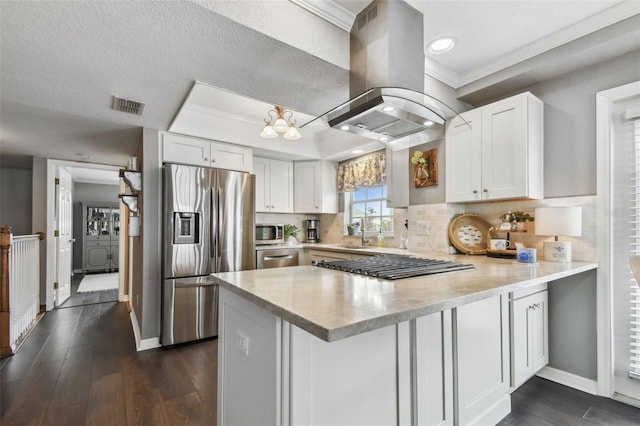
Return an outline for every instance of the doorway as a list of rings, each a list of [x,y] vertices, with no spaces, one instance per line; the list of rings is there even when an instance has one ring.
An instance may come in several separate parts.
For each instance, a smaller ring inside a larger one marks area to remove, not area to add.
[[[54,235],[52,244],[54,251],[47,247],[46,285],[46,302],[47,310],[108,302],[126,301],[124,273],[122,275],[120,248],[122,238],[120,230],[121,212],[126,208],[121,205],[118,195],[121,191],[121,186],[118,167],[113,166],[53,160],[47,160],[47,175],[56,179],[47,179],[47,194],[52,194],[53,203],[47,200],[47,227],[49,235]],[[67,184],[72,202],[70,221],[71,233],[63,237],[60,231],[62,219],[67,215],[60,215],[60,205],[58,201],[60,176],[70,175],[71,184]],[[63,239],[71,243],[65,260],[59,255],[58,250]],[[69,288],[64,291],[59,291],[61,282],[69,282]],[[55,187],[48,183],[52,181],[56,182]]]
[[[634,121],[640,119],[640,81],[601,92],[597,96],[598,220],[598,228],[603,230],[599,235],[598,243],[600,263],[598,271],[598,313],[599,320],[598,347],[598,380],[599,394],[612,397],[634,405],[640,404],[640,382],[633,347],[640,339],[640,334],[632,324],[635,308],[640,302],[640,295],[630,272],[629,259],[639,249],[633,241],[640,238],[637,226],[633,223],[637,217],[637,206],[630,204],[638,198],[636,192],[638,180],[635,176],[640,160],[640,151],[636,148],[640,143],[636,139],[634,127],[640,128]]]

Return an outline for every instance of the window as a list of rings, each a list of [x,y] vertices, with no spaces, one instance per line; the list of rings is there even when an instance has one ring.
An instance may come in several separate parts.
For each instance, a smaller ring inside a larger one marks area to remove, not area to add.
[[[633,164],[629,188],[628,200],[630,200],[629,219],[630,238],[629,245],[629,255],[634,256],[640,254],[640,226],[638,226],[640,213],[640,120],[635,120],[633,124],[634,146]],[[629,344],[630,348],[630,377],[640,380],[640,291],[634,278],[631,276],[630,291],[630,340]]]
[[[350,208],[348,210],[350,214],[349,222],[359,222],[365,232],[374,232],[376,233],[381,231],[385,234],[393,234],[393,209],[386,207],[387,188],[385,184],[371,187],[362,187],[351,193]]]

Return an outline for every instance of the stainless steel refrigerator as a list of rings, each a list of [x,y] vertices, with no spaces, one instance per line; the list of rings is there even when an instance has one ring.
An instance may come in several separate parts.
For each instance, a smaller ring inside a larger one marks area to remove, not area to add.
[[[217,336],[218,296],[218,287],[206,279],[210,273],[255,269],[255,176],[247,173],[217,169],[171,164],[165,164],[163,172],[163,253],[162,342],[163,346]]]

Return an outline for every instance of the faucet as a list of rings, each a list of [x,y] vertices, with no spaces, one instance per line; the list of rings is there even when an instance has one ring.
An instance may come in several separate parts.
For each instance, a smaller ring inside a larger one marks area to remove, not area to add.
[[[365,247],[366,245],[369,241],[368,239],[365,239],[365,232],[364,228],[361,228],[361,246]]]

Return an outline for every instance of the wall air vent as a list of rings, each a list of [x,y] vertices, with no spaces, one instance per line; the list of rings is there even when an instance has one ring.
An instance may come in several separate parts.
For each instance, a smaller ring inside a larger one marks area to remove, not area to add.
[[[144,103],[136,101],[113,96],[113,100],[112,107],[114,110],[138,115],[142,115],[145,105]]]

